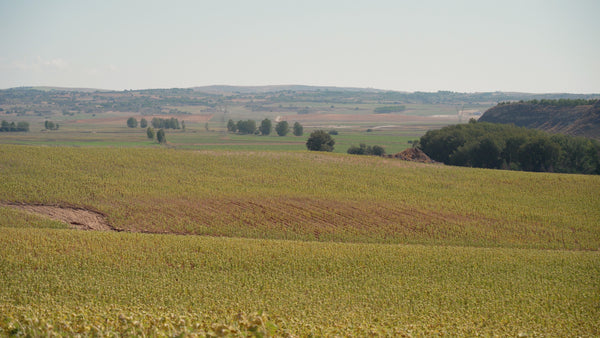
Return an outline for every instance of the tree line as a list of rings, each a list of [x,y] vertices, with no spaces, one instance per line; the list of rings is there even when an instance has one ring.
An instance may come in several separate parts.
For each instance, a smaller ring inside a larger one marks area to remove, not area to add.
[[[181,125],[177,118],[167,118],[169,119],[158,118],[154,117],[150,123],[153,128],[160,129],[181,129],[185,130],[185,122],[181,120]],[[127,126],[130,128],[137,128],[138,124],[137,119],[130,117],[127,121]],[[148,121],[144,118],[142,118],[139,123],[140,128],[148,128]]]
[[[270,119],[266,118],[257,126],[256,120],[240,120],[235,122],[230,118],[227,124],[227,128],[228,132],[243,134],[269,135],[273,129],[272,123]],[[274,128],[278,136],[286,136],[291,130],[295,136],[303,136],[303,126],[299,122],[295,122],[291,129],[287,121],[279,121]]]
[[[181,122],[181,126],[177,118],[168,118],[170,119],[156,118],[156,117],[151,120],[151,124],[154,128],[159,129],[185,129],[185,125],[184,121]]]
[[[562,98],[560,99],[539,99],[541,100],[535,99],[526,101],[522,100],[518,101],[518,103],[541,105],[547,106],[566,107],[573,107],[583,105],[594,105],[599,99],[566,99]],[[503,105],[516,103],[508,101],[509,102],[499,102],[498,105]]]
[[[16,124],[13,120],[13,122],[9,122],[5,120],[2,120],[0,124],[0,132],[28,132],[29,130],[29,123],[24,121],[17,122]]]
[[[366,155],[381,156],[385,155],[385,149],[381,146],[378,145],[368,146],[364,143],[360,143],[358,147],[353,145],[349,148],[348,147],[347,153],[349,154],[362,155]]]
[[[559,134],[551,134],[541,131],[510,125],[471,121],[470,123],[448,126],[438,130],[429,131],[419,140],[419,147],[430,157],[436,161],[451,165],[475,167],[543,172],[578,173],[587,174],[600,174],[600,142],[590,139]]]

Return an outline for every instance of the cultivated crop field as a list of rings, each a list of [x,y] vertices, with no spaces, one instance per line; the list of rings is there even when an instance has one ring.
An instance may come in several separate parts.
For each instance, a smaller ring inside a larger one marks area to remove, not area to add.
[[[493,335],[594,336],[600,334],[600,253],[600,177],[471,169],[411,163],[392,159],[299,151],[245,151],[138,148],[94,148],[0,145],[0,324],[0,335],[18,334],[43,335],[51,334],[200,335],[246,334],[285,335]],[[81,231],[44,216],[19,209],[14,205],[43,205],[87,209],[101,214],[115,231]]]
[[[0,294],[0,332],[39,336],[53,333],[78,334],[170,335],[191,334],[207,335],[263,333],[279,336],[382,335],[515,335],[588,336],[598,334],[598,291],[599,257],[597,252],[470,248],[466,247],[329,243],[120,233],[46,229],[29,229],[2,227],[0,241],[2,290]]]
[[[0,189],[5,202],[79,207],[101,212],[116,230],[260,238],[358,242],[399,243],[516,247],[523,248],[597,250],[600,246],[600,201],[597,197],[600,190],[600,178],[595,176],[524,173],[460,168],[438,165],[427,165],[373,157],[309,152],[189,151],[167,149],[42,147],[0,146],[2,178]]]

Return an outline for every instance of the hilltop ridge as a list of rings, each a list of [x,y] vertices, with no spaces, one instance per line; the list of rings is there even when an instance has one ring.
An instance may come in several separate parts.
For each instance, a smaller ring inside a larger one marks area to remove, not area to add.
[[[567,100],[560,104],[560,100],[556,101],[546,101],[542,100],[541,102],[535,101],[500,104],[487,110],[478,121],[487,122],[509,124],[514,124],[517,126],[547,131],[552,133],[556,133],[600,139],[600,100],[569,104]]]

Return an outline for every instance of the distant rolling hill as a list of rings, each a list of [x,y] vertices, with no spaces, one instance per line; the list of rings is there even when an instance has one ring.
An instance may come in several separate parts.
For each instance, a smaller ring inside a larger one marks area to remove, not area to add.
[[[221,85],[211,85],[209,86],[194,87],[193,90],[208,93],[216,93],[220,94],[225,93],[240,93],[244,94],[253,93],[263,93],[285,91],[298,91],[302,92],[321,91],[341,91],[364,92],[384,92],[384,90],[369,88],[342,87],[328,86],[289,85],[278,85],[256,86],[243,86]]]
[[[552,133],[556,133],[600,139],[600,100],[583,102],[585,104],[580,104],[557,100],[548,100],[545,104],[543,99],[541,103],[536,101],[500,104],[486,111],[479,120],[485,122],[512,124],[523,127],[545,130]]]

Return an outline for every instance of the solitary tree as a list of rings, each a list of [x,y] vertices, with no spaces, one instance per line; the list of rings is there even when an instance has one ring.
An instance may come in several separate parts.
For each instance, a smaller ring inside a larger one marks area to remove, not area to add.
[[[322,130],[318,130],[312,132],[306,143],[307,149],[314,151],[326,151],[331,152],[334,148],[335,141],[330,134]]]
[[[285,136],[289,131],[289,125],[287,121],[281,121],[276,125],[275,129],[278,135],[281,136]]]
[[[140,121],[140,127],[142,128],[146,128],[148,125],[148,123],[146,119],[144,118],[143,117]]]
[[[160,144],[167,143],[165,134],[164,129],[160,129],[157,133],[156,136],[157,136],[157,140]]]
[[[296,136],[302,136],[303,134],[303,127],[299,122],[295,122],[293,126],[293,134]]]
[[[259,130],[262,135],[268,135],[271,133],[272,125],[271,120],[267,119],[264,119],[261,123]]]
[[[149,127],[147,129],[147,137],[152,140],[154,139],[155,133],[153,128]]]
[[[136,119],[132,117],[129,117],[127,121],[127,125],[129,128],[133,128],[137,127],[138,123]]]
[[[45,121],[45,129],[50,130],[56,130],[58,129],[58,125],[51,121]]]

